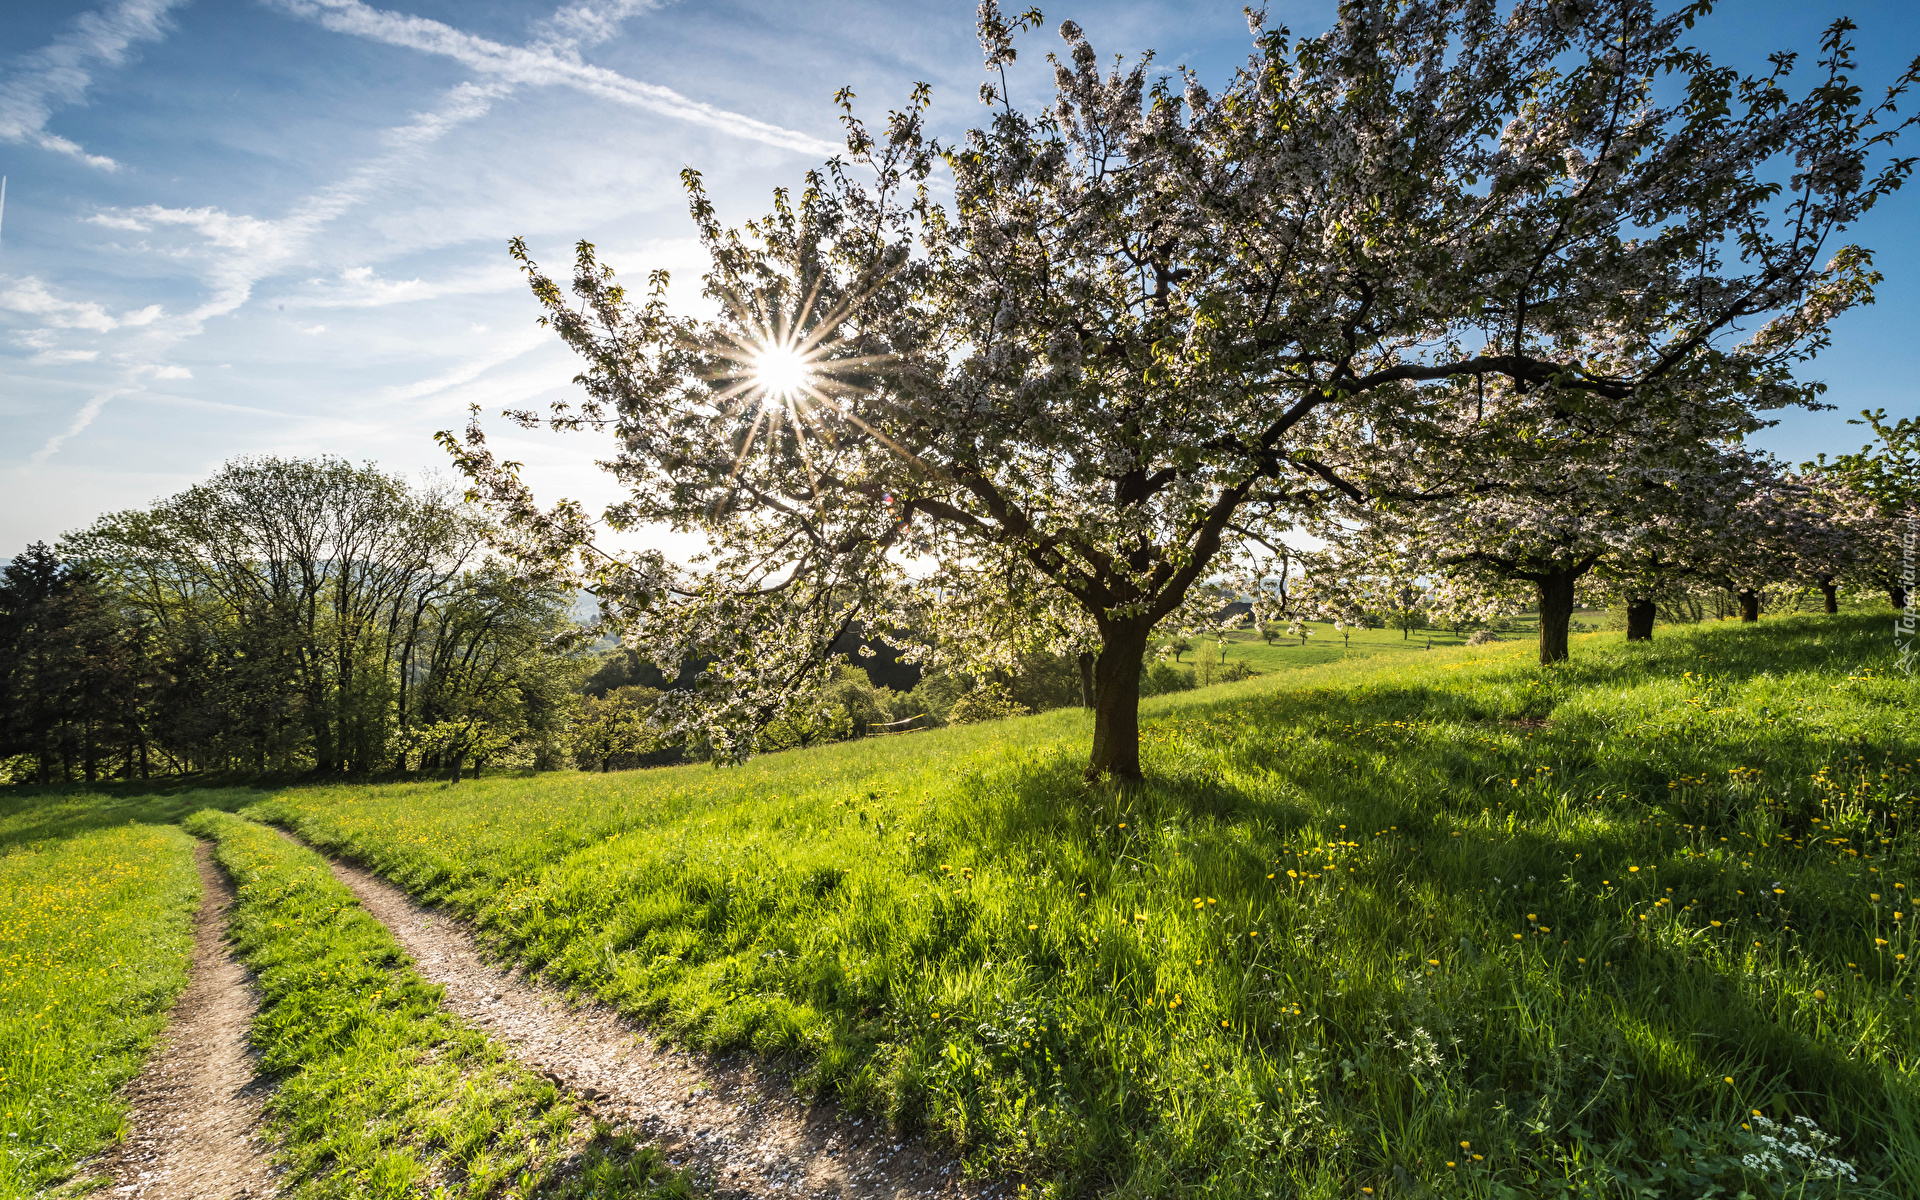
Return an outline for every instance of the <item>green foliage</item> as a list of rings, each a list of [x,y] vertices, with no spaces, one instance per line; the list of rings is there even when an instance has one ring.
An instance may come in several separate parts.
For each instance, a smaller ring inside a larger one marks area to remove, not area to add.
[[[824,688],[817,698],[818,703],[840,710],[844,715],[844,723],[852,736],[864,736],[871,725],[885,723],[894,719],[891,707],[897,692],[874,685],[864,668],[846,665],[839,668],[836,678]]]
[[[660,693],[653,688],[629,685],[613,688],[596,697],[590,694],[584,701],[571,733],[570,749],[577,765],[583,769],[608,771],[617,765],[624,769],[643,765],[650,756],[657,756],[663,747],[660,733],[648,722]]]
[[[890,709],[895,720],[923,714],[929,719],[929,724],[936,726],[948,724],[948,719],[954,705],[967,690],[964,681],[954,676],[942,674],[932,674],[923,677],[909,692],[895,700]]]
[[[1001,720],[1027,714],[1028,710],[1012,698],[1002,685],[987,683],[978,687],[957,699],[949,712],[949,720],[954,726]]]
[[[1015,671],[1008,683],[1008,693],[1014,701],[1030,711],[1037,712],[1082,705],[1082,682],[1078,664],[1073,656],[1046,652],[1033,652],[1021,656]]]
[[[1920,508],[1920,418],[1903,418],[1890,422],[1884,409],[1864,410],[1857,419],[1849,419],[1849,424],[1867,426],[1875,437],[1857,453],[1839,455],[1830,463],[1823,453],[1815,462],[1802,464],[1805,471],[1834,475],[1868,497],[1887,520],[1896,520]]]
[[[1151,659],[1143,665],[1140,677],[1140,693],[1143,697],[1163,695],[1193,689],[1196,685],[1194,671],[1182,669],[1162,659]]]
[[[85,829],[93,821],[77,820],[70,836],[28,840],[59,822],[42,823],[33,812],[0,817],[0,842],[11,846],[0,862],[0,1196],[25,1196],[68,1176],[77,1162],[101,1148],[121,1126],[124,1110],[116,1091],[136,1073],[175,996],[185,987],[191,948],[191,918],[200,893],[191,839],[175,827],[128,823]]]
[[[213,478],[143,509],[112,513],[62,540],[59,556],[36,546],[0,590],[0,755],[32,754],[41,781],[215,770],[371,772],[406,767],[413,733],[451,724],[497,732],[521,759],[552,766],[580,669],[555,643],[571,629],[564,589],[526,584],[484,555],[485,524],[445,488],[412,489],[400,478],[342,460],[259,457],[230,461]],[[424,754],[423,767],[451,766],[451,748]]]
[[[266,1108],[288,1170],[280,1186],[291,1197],[414,1195],[417,1182],[440,1180],[435,1196],[582,1196],[580,1179],[569,1169],[583,1164],[570,1151],[580,1119],[553,1084],[503,1056],[498,1046],[442,1009],[440,991],[413,971],[392,935],[337,882],[322,859],[263,826],[223,813],[205,810],[188,819],[187,829],[217,841],[216,857],[237,884],[232,931],[237,952],[253,971],[263,1002],[252,1033],[262,1069],[278,1079]],[[585,1163],[611,1178],[636,1174],[635,1183],[666,1182],[667,1171],[654,1155],[636,1156],[630,1144],[608,1145],[603,1131]]]
[[[1069,1195],[1251,1196],[1416,1193],[1699,1197],[1711,1186],[1783,1198],[1835,1188],[1743,1166],[1767,1120],[1812,1119],[1862,1178],[1834,1194],[1919,1195],[1911,913],[1893,902],[1920,885],[1920,847],[1914,836],[1915,684],[1880,674],[1890,651],[1882,622],[1843,617],[1704,627],[1640,645],[1577,643],[1574,662],[1547,672],[1525,664],[1526,644],[1295,673],[1147,703],[1148,783],[1123,792],[1083,784],[1074,751],[1087,726],[1079,711],[768,757],[729,772],[672,768],[590,787],[582,776],[446,791],[413,787],[286,792],[258,810],[467,913],[555,981],[589,990],[699,1044],[800,1056],[808,1084],[959,1145],[976,1166],[1025,1171]]]

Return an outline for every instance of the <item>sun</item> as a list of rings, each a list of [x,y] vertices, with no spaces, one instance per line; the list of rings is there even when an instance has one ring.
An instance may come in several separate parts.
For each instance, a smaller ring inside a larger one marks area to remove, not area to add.
[[[812,382],[813,373],[806,358],[794,349],[781,346],[768,346],[757,352],[752,361],[752,380],[757,387],[776,397],[789,398],[808,390]]]

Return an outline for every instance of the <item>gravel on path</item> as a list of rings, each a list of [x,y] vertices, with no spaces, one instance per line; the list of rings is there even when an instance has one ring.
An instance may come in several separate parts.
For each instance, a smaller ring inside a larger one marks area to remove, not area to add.
[[[124,1093],[129,1104],[128,1135],[91,1166],[109,1180],[101,1195],[159,1200],[258,1200],[276,1195],[275,1172],[260,1136],[261,1112],[270,1084],[258,1078],[247,1035],[258,1004],[247,970],[226,947],[227,914],[236,897],[229,879],[212,861],[211,848],[203,842],[194,851],[204,891],[195,922],[190,984],[175,1006],[158,1049]]]
[[[447,1007],[501,1043],[511,1055],[573,1095],[599,1120],[655,1144],[677,1167],[686,1168],[720,1200],[772,1197],[980,1200],[1008,1194],[1006,1187],[964,1182],[958,1162],[890,1134],[876,1118],[846,1119],[827,1104],[808,1104],[794,1096],[789,1082],[746,1056],[716,1057],[661,1048],[638,1025],[603,1003],[572,1007],[556,992],[486,960],[465,923],[417,904],[407,893],[366,871],[330,858],[334,874],[395,936],[425,978],[445,989]]]

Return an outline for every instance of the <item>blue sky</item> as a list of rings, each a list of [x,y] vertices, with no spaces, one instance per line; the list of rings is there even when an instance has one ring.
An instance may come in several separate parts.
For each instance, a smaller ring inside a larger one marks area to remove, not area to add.
[[[950,134],[976,119],[980,70],[970,3],[573,1],[562,7],[494,0],[123,0],[0,5],[0,172],[9,177],[0,245],[0,555],[187,486],[238,453],[337,454],[412,474],[445,467],[431,434],[462,422],[467,406],[541,405],[566,390],[575,362],[546,331],[504,251],[515,234],[556,267],[583,236],[628,276],[667,265],[691,293],[699,265],[676,175],[685,164],[702,169],[727,218],[747,217],[829,151],[838,133],[830,94],[844,83],[877,115],[922,79],[936,86],[938,126]],[[1828,381],[1838,412],[1792,415],[1760,441],[1792,460],[1860,444],[1844,417],[1865,406],[1920,412],[1920,184],[1885,203],[1857,233],[1889,277],[1876,307],[1850,316],[1810,375]],[[1812,49],[1822,25],[1844,12],[1862,23],[1863,79],[1887,80],[1920,48],[1920,6],[1905,0],[1854,3],[1725,0],[1696,42],[1750,70],[1773,48]],[[1103,53],[1157,48],[1161,64],[1188,63],[1216,81],[1247,51],[1238,4],[1106,3],[1047,9],[1049,25],[1071,15]],[[543,495],[608,498],[586,441],[498,431]],[[1325,27],[1332,3],[1273,3],[1270,17],[1307,33]],[[1058,43],[1049,35],[1026,42],[1034,56]]]

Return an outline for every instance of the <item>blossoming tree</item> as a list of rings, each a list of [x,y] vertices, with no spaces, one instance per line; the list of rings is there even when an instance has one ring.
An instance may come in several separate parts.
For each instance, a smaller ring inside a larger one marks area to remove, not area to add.
[[[1663,15],[1652,1],[1347,0],[1328,32],[1299,40],[1254,14],[1252,57],[1213,95],[1193,76],[1155,76],[1150,57],[1104,66],[1078,26],[1062,24],[1053,102],[1037,113],[1013,106],[1007,80],[1037,11],[1010,19],[985,0],[979,16],[992,118],[949,145],[927,131],[927,92],[871,130],[841,94],[848,151],[777,197],[768,217],[728,228],[692,172],[686,174],[718,317],[700,320],[670,311],[661,272],[635,297],[581,244],[569,295],[516,245],[547,320],[584,358],[583,399],[544,420],[613,434],[608,466],[630,493],[604,516],[615,527],[664,526],[699,534],[708,549],[688,562],[597,547],[590,515],[568,501],[544,507],[489,449],[478,421],[442,441],[512,530],[520,559],[591,586],[631,642],[662,662],[711,661],[699,688],[660,710],[728,755],[825,675],[828,647],[851,624],[946,612],[942,653],[963,657],[996,645],[990,617],[1039,600],[1054,627],[1095,642],[1091,775],[1138,778],[1138,674],[1156,627],[1199,617],[1195,593],[1248,538],[1268,540],[1333,497],[1363,494],[1346,472],[1392,462],[1440,411],[1471,402],[1471,381],[1496,380],[1574,412],[1655,407],[1704,389],[1787,399],[1778,368],[1816,345],[1832,315],[1866,296],[1874,277],[1867,252],[1828,243],[1906,177],[1912,160],[1883,160],[1892,101],[1861,107],[1842,24],[1829,34],[1812,87],[1791,93],[1792,55],[1747,78],[1680,46],[1699,5]],[[1680,81],[1671,104],[1653,94],[1659,75]],[[1735,345],[1728,331],[1756,320],[1765,330]],[[936,203],[938,171],[951,173],[952,202]]]

